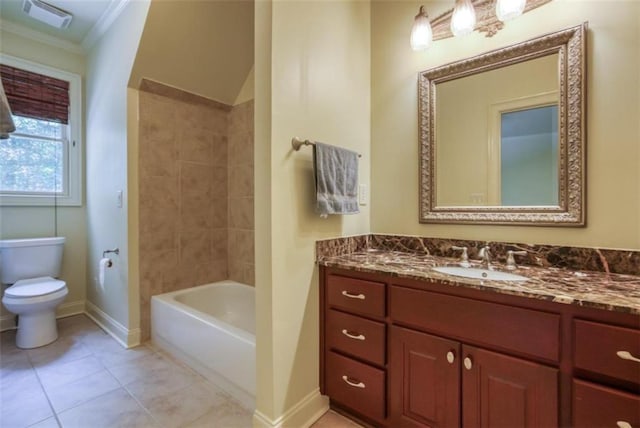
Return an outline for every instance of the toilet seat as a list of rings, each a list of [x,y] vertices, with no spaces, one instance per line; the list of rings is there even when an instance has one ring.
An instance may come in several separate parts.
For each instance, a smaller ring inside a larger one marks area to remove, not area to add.
[[[49,295],[64,289],[66,285],[65,281],[57,280],[51,277],[38,277],[40,278],[35,278],[20,280],[5,290],[4,296],[16,299],[20,299],[38,297]]]

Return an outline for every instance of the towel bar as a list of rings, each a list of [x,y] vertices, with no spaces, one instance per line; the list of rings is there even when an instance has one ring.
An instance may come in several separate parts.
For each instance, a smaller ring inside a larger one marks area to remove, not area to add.
[[[315,143],[309,140],[302,140],[297,137],[293,137],[291,142],[292,146],[295,151],[299,151],[302,146],[313,146],[316,144]],[[358,153],[358,158],[362,157],[362,155]]]

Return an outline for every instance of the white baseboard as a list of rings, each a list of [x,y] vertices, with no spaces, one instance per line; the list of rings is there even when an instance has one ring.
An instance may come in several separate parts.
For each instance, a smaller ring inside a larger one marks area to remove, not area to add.
[[[141,332],[140,328],[130,330],[121,324],[116,320],[103,311],[90,301],[86,301],[86,314],[104,330],[125,348],[129,348],[134,347],[140,344],[141,336]]]
[[[57,318],[62,318],[70,316],[75,315],[81,314],[85,312],[85,302],[83,299],[82,301],[68,302],[62,304],[57,308],[56,315]]]
[[[254,411],[253,421],[254,427],[261,428],[286,428],[284,427],[308,428],[329,410],[329,402],[327,397],[321,395],[318,387],[313,391],[288,410],[282,415],[274,420],[272,420],[258,410]]]
[[[80,301],[68,302],[62,304],[57,308],[56,313],[56,318],[62,318],[74,315],[81,314],[85,312],[85,300]],[[15,318],[15,314],[10,313],[6,313],[0,317],[0,331],[16,329]]]
[[[7,313],[7,314],[1,316],[0,319],[0,331],[2,331],[11,330],[16,328],[15,319],[15,314],[11,313]]]

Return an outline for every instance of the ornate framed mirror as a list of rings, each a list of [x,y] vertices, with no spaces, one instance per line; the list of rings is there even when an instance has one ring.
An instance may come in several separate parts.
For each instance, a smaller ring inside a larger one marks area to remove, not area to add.
[[[420,223],[462,223],[561,226],[585,226],[585,40],[587,23],[504,48],[428,70],[419,73],[420,207]]]

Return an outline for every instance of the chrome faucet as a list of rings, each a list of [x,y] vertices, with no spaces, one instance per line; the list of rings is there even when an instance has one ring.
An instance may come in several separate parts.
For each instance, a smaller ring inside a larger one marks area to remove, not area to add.
[[[485,246],[481,248],[478,254],[478,256],[481,261],[482,267],[493,271],[493,267],[491,265],[491,254],[489,245],[485,245]]]

